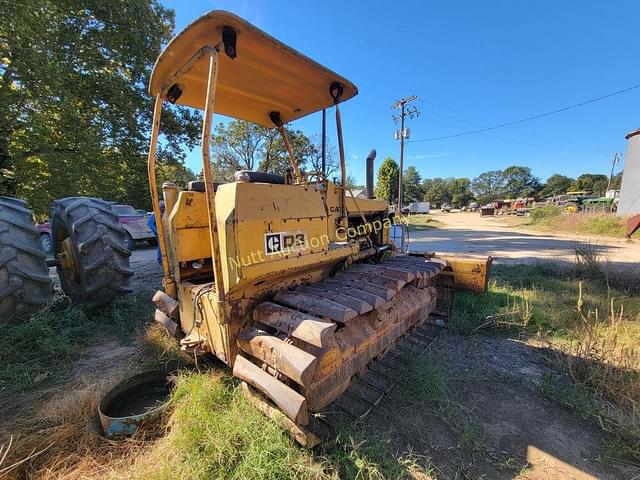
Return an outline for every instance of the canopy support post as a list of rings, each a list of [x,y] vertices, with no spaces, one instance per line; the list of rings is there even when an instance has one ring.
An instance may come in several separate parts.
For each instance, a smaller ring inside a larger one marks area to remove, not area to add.
[[[280,116],[280,112],[276,111],[272,111],[269,116],[271,120],[277,128],[282,138],[290,160],[296,182],[301,183],[302,179],[295,156],[291,147],[286,130]]]
[[[163,96],[159,93],[156,97],[155,102],[153,116],[150,144],[147,163],[149,184],[158,240],[158,245],[160,250],[163,273],[163,278],[162,282],[166,293],[171,297],[176,297],[176,290],[175,281],[171,274],[170,269],[167,252],[167,244],[165,240],[165,234],[160,207],[160,201],[157,187],[156,170],[156,153],[159,134],[161,113],[164,100]]]
[[[215,49],[211,49],[209,55],[209,67],[205,108],[203,121],[202,140],[202,150],[203,172],[207,202],[212,258],[212,264],[214,269],[215,289],[215,297],[217,302],[223,302],[225,298],[224,281],[222,271],[222,260],[220,256],[219,236],[215,206],[215,194],[214,179],[211,165],[210,152],[210,144],[212,124],[212,119],[214,111],[216,87],[218,72],[218,53]]]

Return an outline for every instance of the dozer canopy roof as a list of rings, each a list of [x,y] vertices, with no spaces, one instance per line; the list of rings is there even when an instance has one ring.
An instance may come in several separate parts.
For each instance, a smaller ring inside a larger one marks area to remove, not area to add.
[[[212,11],[199,18],[171,40],[159,57],[153,69],[150,84],[150,93],[155,96],[159,93],[164,95],[176,84],[175,90],[182,90],[176,104],[204,109],[209,67],[208,48],[218,47],[218,73],[215,103],[215,112],[270,127],[275,126],[270,117],[271,112],[279,112],[281,120],[286,123],[333,105],[329,87],[335,83],[342,85],[343,91],[340,102],[357,95],[357,87],[349,81],[280,42],[237,16],[225,11]],[[236,38],[235,52],[223,47],[233,42],[228,33],[234,31]]]

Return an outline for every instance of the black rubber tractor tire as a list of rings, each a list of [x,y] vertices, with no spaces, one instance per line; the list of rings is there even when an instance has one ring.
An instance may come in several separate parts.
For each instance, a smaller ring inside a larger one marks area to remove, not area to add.
[[[41,249],[39,236],[34,226],[32,212],[27,207],[24,201],[9,197],[0,197],[0,324],[24,320],[37,309],[51,302],[52,298],[52,285],[46,264],[46,255]]]
[[[63,290],[76,304],[84,304],[91,308],[109,303],[121,295],[131,292],[130,279],[133,273],[129,265],[130,251],[127,247],[127,232],[119,225],[117,217],[110,209],[110,203],[101,199],[86,197],[70,197],[54,201],[52,212],[52,236],[54,253],[58,261],[57,270]]]

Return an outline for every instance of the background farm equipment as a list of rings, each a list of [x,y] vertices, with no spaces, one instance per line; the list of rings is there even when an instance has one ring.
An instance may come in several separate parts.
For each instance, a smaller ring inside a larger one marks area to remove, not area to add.
[[[33,223],[33,215],[24,201],[9,197],[0,197],[0,323],[24,320],[35,310],[51,302],[53,291],[47,267],[56,266],[64,293],[75,302],[94,307],[108,303],[120,295],[130,291],[129,279],[134,274],[129,268],[128,234],[112,211],[110,203],[100,199],[85,197],[74,197],[55,200],[52,209],[52,220],[50,225],[36,227]],[[50,235],[52,259],[47,260],[42,241],[44,233]]]

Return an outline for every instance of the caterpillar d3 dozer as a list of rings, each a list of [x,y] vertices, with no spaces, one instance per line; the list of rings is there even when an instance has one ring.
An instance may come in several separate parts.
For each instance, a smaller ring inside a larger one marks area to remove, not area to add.
[[[451,270],[449,261],[433,258],[395,255],[389,236],[390,219],[387,202],[370,198],[358,199],[347,193],[345,159],[339,104],[358,94],[355,85],[231,14],[216,10],[198,19],[172,40],[158,58],[151,77],[150,92],[156,99],[148,166],[150,186],[162,256],[164,292],[155,293],[156,320],[177,331],[183,349],[200,353],[211,353],[231,367],[250,400],[267,414],[279,417],[302,445],[312,446],[320,441],[324,427],[316,414],[336,405],[357,417],[367,412],[391,384],[393,375],[375,370],[374,359],[393,362],[399,351],[419,351],[431,339],[426,320],[437,307],[437,284],[443,270]],[[235,182],[219,184],[213,176],[209,147],[214,112],[278,129],[289,154],[291,166],[285,176],[246,171],[236,172]],[[155,172],[156,152],[162,106],[165,101],[204,110],[202,137],[203,181],[191,182],[183,192],[167,182],[162,188],[166,209],[162,216]],[[330,182],[322,172],[301,172],[286,137],[284,124],[331,106],[335,109],[341,180]],[[480,285],[485,281],[487,264],[457,260],[466,281]],[[455,284],[455,269],[448,283]]]

